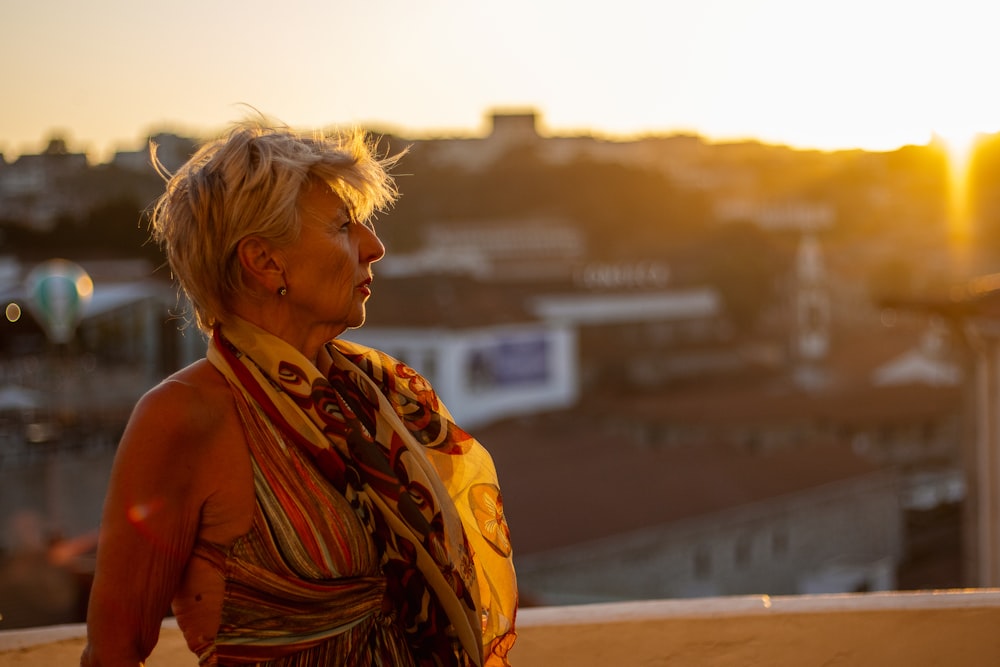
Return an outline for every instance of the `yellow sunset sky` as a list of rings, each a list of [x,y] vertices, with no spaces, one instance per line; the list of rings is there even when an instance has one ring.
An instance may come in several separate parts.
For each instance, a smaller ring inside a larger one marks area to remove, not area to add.
[[[413,137],[482,134],[490,110],[531,107],[540,112],[542,132],[627,138],[642,134],[695,132],[713,140],[751,138],[808,148],[889,150],[908,143],[924,144],[936,133],[947,137],[1000,130],[1000,93],[993,70],[1000,61],[1000,42],[993,34],[997,10],[982,0],[843,0],[819,3],[809,0],[619,0],[607,3],[554,0],[506,0],[502,3],[461,0],[174,0],[165,3],[142,0],[4,0],[0,7],[0,150],[7,159],[40,150],[53,133],[66,137],[72,149],[104,160],[117,148],[136,149],[149,132],[164,129],[194,133],[214,132],[244,115],[244,103],[294,126],[367,125]]]

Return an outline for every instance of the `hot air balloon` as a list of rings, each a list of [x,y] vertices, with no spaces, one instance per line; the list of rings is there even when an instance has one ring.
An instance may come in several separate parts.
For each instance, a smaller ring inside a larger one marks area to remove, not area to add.
[[[51,341],[58,344],[66,344],[72,340],[77,325],[82,317],[84,308],[93,293],[93,281],[84,269],[73,262],[63,259],[54,259],[42,263],[33,268],[25,278],[25,283],[28,309],[43,328]]]

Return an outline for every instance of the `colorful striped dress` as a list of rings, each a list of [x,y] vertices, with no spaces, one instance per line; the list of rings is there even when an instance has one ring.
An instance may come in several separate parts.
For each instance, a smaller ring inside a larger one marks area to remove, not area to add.
[[[250,532],[236,541],[227,552],[209,543],[198,544],[195,555],[211,562],[225,579],[226,585],[221,624],[214,644],[198,657],[201,666],[256,665],[271,667],[313,667],[321,665],[405,666],[414,664],[406,639],[390,613],[382,613],[387,580],[379,570],[378,556],[369,536],[342,495],[322,476],[305,453],[295,446],[238,390],[235,395],[251,451],[257,507]]]

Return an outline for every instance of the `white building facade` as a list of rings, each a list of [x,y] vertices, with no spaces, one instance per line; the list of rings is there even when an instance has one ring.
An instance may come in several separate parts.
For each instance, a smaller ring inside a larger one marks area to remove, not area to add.
[[[366,327],[346,333],[343,338],[379,349],[411,366],[428,380],[461,426],[472,427],[510,417],[570,407],[577,401],[579,389],[576,330],[568,325],[544,323],[528,323],[475,328],[445,329],[419,329]]]

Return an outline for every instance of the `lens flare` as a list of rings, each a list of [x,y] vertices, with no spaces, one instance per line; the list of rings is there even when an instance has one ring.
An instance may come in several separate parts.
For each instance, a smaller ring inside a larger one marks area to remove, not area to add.
[[[149,503],[136,503],[129,507],[127,511],[127,517],[130,523],[137,525],[141,524],[147,520],[162,506],[162,502],[154,501]]]
[[[12,302],[7,305],[5,311],[5,315],[8,321],[12,323],[19,321],[22,311],[18,304]]]
[[[971,161],[981,135],[976,131],[965,128],[957,128],[936,134],[945,152],[948,164],[948,229],[951,249],[957,263],[964,264],[971,249],[974,226],[974,216],[971,207],[969,176]]]

